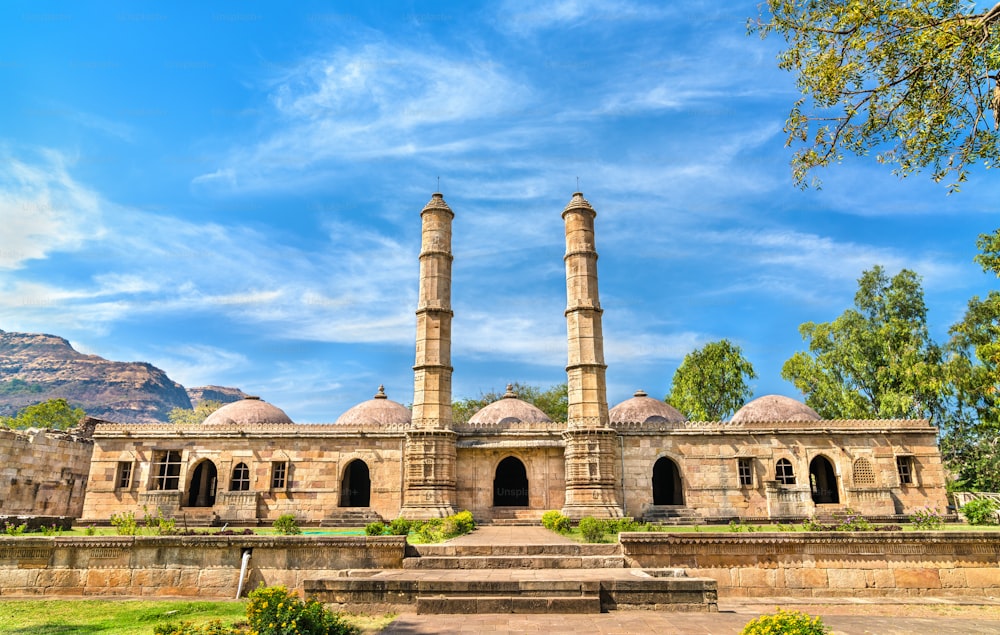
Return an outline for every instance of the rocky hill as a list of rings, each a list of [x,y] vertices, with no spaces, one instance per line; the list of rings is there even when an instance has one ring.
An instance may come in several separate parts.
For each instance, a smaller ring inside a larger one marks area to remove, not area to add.
[[[207,386],[191,388],[186,389],[187,394],[191,402],[193,408],[203,401],[214,401],[224,404],[239,401],[249,396],[241,390],[237,388],[211,385]]]
[[[125,422],[166,422],[169,411],[175,407],[192,408],[192,402],[185,388],[168,377],[164,371],[144,362],[115,362],[93,355],[86,355],[74,350],[67,340],[54,335],[7,332],[0,330],[0,415],[11,416],[24,407],[47,399],[64,398],[73,405],[82,407],[90,416],[107,420]],[[237,388],[205,387],[191,391],[211,390],[212,398],[227,394],[243,394]]]

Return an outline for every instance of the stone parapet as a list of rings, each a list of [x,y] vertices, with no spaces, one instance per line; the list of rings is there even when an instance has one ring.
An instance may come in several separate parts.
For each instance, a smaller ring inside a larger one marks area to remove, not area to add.
[[[996,595],[1000,590],[1000,532],[853,532],[761,533],[750,535],[655,533],[622,533],[620,539],[626,560],[632,567],[683,567],[692,576],[713,578],[718,581],[720,595],[752,597],[865,595],[879,597]]]
[[[281,584],[302,592],[304,580],[323,576],[339,569],[401,568],[406,543],[402,537],[226,536],[124,536],[110,537],[0,538],[0,596],[65,595],[170,596],[233,597],[236,592],[243,552],[250,550],[249,572],[243,588]]]
[[[334,424],[333,423],[315,424],[262,423],[256,424],[219,424],[206,427],[199,424],[173,424],[167,425],[102,422],[95,426],[94,437],[98,439],[127,437],[139,439],[144,438],[179,437],[204,438],[253,437],[284,438],[345,438],[364,434],[402,437],[411,425],[404,423]]]
[[[634,422],[624,421],[616,422],[610,426],[623,434],[644,434],[654,432],[683,433],[689,431],[697,433],[714,432],[735,432],[745,430],[754,434],[802,431],[817,433],[847,433],[858,431],[867,434],[874,432],[891,433],[903,431],[914,431],[935,433],[936,429],[925,420],[881,419],[877,420],[840,420],[767,422],[757,421],[734,422],[728,421],[695,421],[673,422],[656,421],[648,422]]]

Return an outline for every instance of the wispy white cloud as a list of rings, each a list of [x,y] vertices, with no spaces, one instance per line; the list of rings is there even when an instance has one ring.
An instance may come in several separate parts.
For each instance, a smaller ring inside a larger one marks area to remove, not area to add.
[[[273,81],[269,87],[271,105],[270,133],[258,144],[233,148],[217,169],[194,178],[195,186],[252,190],[298,178],[302,171],[318,168],[316,164],[458,152],[469,146],[461,133],[450,127],[451,134],[441,134],[441,127],[491,119],[518,111],[529,97],[528,88],[489,58],[472,59],[383,43],[370,43],[354,49],[339,49],[309,57]]]
[[[587,24],[600,24],[605,25],[610,22],[623,22],[657,20],[676,12],[666,7],[651,3],[643,3],[624,0],[615,1],[603,0],[509,0],[502,3],[497,11],[496,18],[497,24],[502,30],[521,35],[525,35],[552,28],[567,29]]]
[[[100,196],[71,178],[68,171],[69,158],[56,150],[42,150],[36,162],[30,163],[14,156],[9,149],[0,148],[0,228],[0,270],[21,268],[27,261],[46,258],[52,252],[77,250],[86,242],[100,238],[103,234]]]

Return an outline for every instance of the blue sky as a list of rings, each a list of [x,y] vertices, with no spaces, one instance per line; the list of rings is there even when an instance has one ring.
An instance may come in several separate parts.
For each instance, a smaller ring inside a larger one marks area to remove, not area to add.
[[[80,350],[116,360],[149,360],[186,386],[227,384],[264,397],[301,422],[328,422],[384,385],[392,400],[411,402],[420,211],[438,185],[454,212],[454,397],[473,397],[516,380],[545,387],[566,380],[562,210],[578,185],[597,211],[597,241],[610,403],[618,403],[640,388],[662,398],[683,356],[707,342],[727,337],[740,345],[759,374],[754,394],[801,395],[779,376],[783,361],[805,346],[796,329],[804,321],[830,321],[852,304],[858,276],[874,264],[922,275],[933,336],[942,341],[970,298],[996,285],[972,262],[977,234],[994,230],[998,191],[991,173],[977,169],[958,195],[923,174],[900,180],[870,159],[851,159],[821,173],[823,189],[800,191],[791,181],[782,125],[796,94],[793,79],[774,63],[780,42],[747,36],[745,25],[758,3],[543,0],[485,3],[278,3],[247,1],[178,6],[164,2],[8,2],[0,10],[0,330],[62,334]]]

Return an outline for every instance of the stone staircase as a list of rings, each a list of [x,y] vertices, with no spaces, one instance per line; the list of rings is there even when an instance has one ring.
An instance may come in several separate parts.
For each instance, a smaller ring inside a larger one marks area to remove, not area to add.
[[[581,544],[577,543],[513,544],[488,539],[490,526],[476,530],[486,539],[473,543],[455,542],[431,545],[409,545],[401,569],[338,571],[335,577],[319,580],[306,580],[303,585],[307,595],[342,610],[377,612],[397,611],[436,614],[511,613],[598,613],[612,610],[645,609],[684,611],[717,611],[717,582],[711,579],[690,578],[680,569],[640,569],[627,567],[619,544]]]
[[[684,506],[650,506],[644,512],[642,516],[642,521],[654,524],[663,525],[688,525],[702,523],[705,521],[692,509]]]
[[[542,511],[523,508],[512,508],[496,507],[492,509],[492,517],[489,521],[489,524],[501,526],[539,526],[541,519]]]
[[[320,521],[320,527],[326,527],[339,528],[346,527],[350,528],[363,527],[368,524],[375,522],[384,522],[384,519],[376,512],[368,508],[337,508],[332,515]]]
[[[619,544],[577,544],[533,545],[529,544],[507,545],[451,545],[446,544],[410,545],[407,549],[407,557],[403,562],[404,569],[437,570],[466,569],[486,570],[493,569],[574,569],[625,568],[625,563]]]

